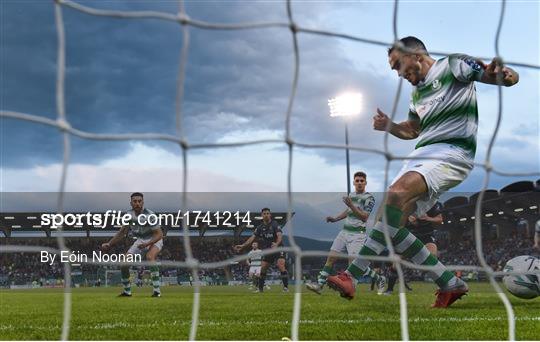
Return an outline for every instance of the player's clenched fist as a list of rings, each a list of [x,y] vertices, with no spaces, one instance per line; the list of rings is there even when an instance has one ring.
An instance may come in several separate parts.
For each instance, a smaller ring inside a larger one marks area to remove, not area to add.
[[[373,129],[381,131],[385,131],[388,124],[390,120],[388,116],[378,108],[377,109],[377,113],[373,118]]]
[[[484,69],[484,73],[490,78],[497,80],[500,73],[502,85],[507,86],[511,86],[515,84],[519,81],[519,74],[512,69],[504,66],[502,61],[499,57],[494,57],[490,63],[486,65],[481,61],[477,61]]]
[[[109,250],[111,247],[110,243],[106,242],[107,243],[103,243],[101,246],[101,249],[105,251]]]
[[[345,196],[341,198],[343,199],[342,200],[345,205],[349,207],[353,206],[354,205],[351,198],[349,196]]]

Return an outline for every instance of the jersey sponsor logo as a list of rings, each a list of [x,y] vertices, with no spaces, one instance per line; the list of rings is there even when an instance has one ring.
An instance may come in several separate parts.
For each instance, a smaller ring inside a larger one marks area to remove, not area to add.
[[[470,66],[474,71],[480,71],[482,68],[482,66],[475,60],[471,58],[468,58],[464,59],[464,62]]]
[[[447,96],[441,96],[437,97],[429,101],[429,102],[426,104],[430,106],[435,104],[437,103],[441,103],[445,101],[446,97]]]
[[[277,236],[277,232],[280,232],[279,227],[280,226],[277,226],[277,230],[275,232],[272,226],[264,226],[259,228],[261,229],[255,234],[267,242],[273,242],[276,236]]]
[[[435,98],[424,103],[424,104],[416,106],[416,112],[421,119],[425,115],[426,115],[432,105],[443,103],[445,101],[447,96],[443,95]]]
[[[432,86],[433,89],[436,90],[440,89],[442,84],[441,84],[440,80],[437,79],[433,81]]]

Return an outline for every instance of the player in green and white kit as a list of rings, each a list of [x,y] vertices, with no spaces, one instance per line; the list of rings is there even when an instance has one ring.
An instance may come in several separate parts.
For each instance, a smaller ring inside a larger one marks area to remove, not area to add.
[[[262,259],[262,250],[258,246],[258,242],[252,242],[252,248],[248,255],[249,259],[247,260],[249,267],[248,275],[252,282],[250,285],[250,289],[257,288],[261,271]]]
[[[347,207],[342,213],[335,217],[330,216],[326,218],[326,222],[336,222],[345,219],[342,230],[334,240],[330,249],[330,253],[323,268],[319,273],[317,283],[307,283],[306,288],[320,295],[326,282],[328,277],[333,271],[333,267],[337,259],[337,254],[346,252],[350,257],[350,262],[357,256],[366,239],[366,222],[375,205],[375,200],[373,195],[365,191],[367,183],[367,175],[363,172],[356,172],[353,177],[354,181],[355,192],[350,193],[349,196],[343,197],[343,201]],[[384,288],[384,278],[380,277],[379,286]]]
[[[400,123],[391,122],[387,115],[379,109],[374,117],[374,130],[388,131],[393,135],[404,140],[420,138],[415,150],[408,158],[422,158],[414,160],[408,159],[388,190],[388,200],[384,208],[388,223],[385,228],[380,220],[375,224],[366,243],[360,252],[360,256],[379,255],[385,248],[384,229],[390,236],[396,252],[415,263],[434,267],[429,273],[439,287],[434,307],[447,307],[469,291],[467,285],[444,267],[427,249],[424,244],[404,227],[408,216],[413,213],[420,217],[433,206],[442,193],[462,182],[473,168],[478,122],[478,113],[474,81],[490,84],[497,84],[498,77],[501,85],[512,86],[518,82],[519,75],[510,68],[502,66],[500,60],[495,59],[488,65],[472,57],[456,54],[437,60],[430,57],[422,41],[415,37],[407,37],[402,39],[387,52],[390,67],[398,72],[398,76],[408,80],[413,86],[408,120]],[[343,274],[328,278],[328,285],[337,290],[345,297],[352,298],[355,292],[354,280],[371,271],[368,260],[357,258]]]
[[[106,251],[124,238],[130,230],[133,235],[137,239],[125,254],[142,254],[146,253],[146,260],[156,262],[157,257],[163,246],[163,233],[158,224],[152,225],[147,222],[148,216],[155,214],[150,210],[144,208],[144,199],[142,193],[136,192],[131,195],[130,203],[133,209],[126,212],[131,215],[131,225],[122,227],[109,242],[102,244],[102,249]],[[119,296],[126,297],[131,297],[131,290],[129,266],[121,267],[123,291]],[[159,274],[159,267],[156,265],[150,267],[153,287],[153,292],[152,297],[161,297]]]

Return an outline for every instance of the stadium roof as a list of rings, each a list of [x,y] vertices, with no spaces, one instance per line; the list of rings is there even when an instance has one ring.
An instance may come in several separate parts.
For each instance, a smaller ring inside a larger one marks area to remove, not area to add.
[[[533,220],[540,219],[539,209],[540,203],[540,189],[538,182],[526,181],[519,181],[508,185],[504,187],[499,191],[492,189],[486,190],[483,194],[481,207],[482,209],[482,221],[486,223],[492,223],[501,224],[515,221],[518,217]],[[474,222],[477,202],[481,192],[478,192],[468,197],[464,196],[459,196],[453,197],[444,202],[444,206],[443,215],[445,220],[445,224],[451,224],[460,223],[464,225]]]

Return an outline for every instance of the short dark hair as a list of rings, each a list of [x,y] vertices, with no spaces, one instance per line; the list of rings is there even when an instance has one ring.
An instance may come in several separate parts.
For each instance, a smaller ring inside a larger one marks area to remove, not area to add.
[[[424,54],[430,56],[423,42],[419,39],[413,36],[409,36],[402,38],[396,42],[393,46],[388,49],[388,56],[396,49],[402,52],[411,54],[412,53],[419,53]]]
[[[366,173],[362,171],[359,171],[355,173],[353,177],[353,179],[357,177],[364,177],[362,178],[367,179],[367,177]]]
[[[261,209],[261,213],[265,211],[271,212],[269,208],[265,207],[266,208]]]
[[[137,197],[145,198],[144,197],[144,195],[140,192],[135,192],[131,194],[130,198]]]

